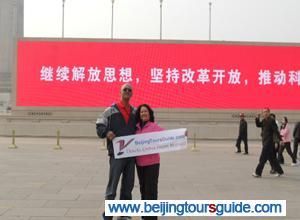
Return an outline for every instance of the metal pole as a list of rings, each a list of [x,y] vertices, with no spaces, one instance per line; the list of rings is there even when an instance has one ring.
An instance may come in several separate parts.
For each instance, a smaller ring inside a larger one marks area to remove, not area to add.
[[[111,39],[113,39],[113,32],[114,18],[114,4],[115,0],[111,0],[112,4],[112,10],[111,14],[112,12],[111,17]]]
[[[212,2],[209,2],[209,40],[211,40],[211,14]]]
[[[106,150],[106,139],[104,139],[100,148],[102,150]]]
[[[162,8],[163,0],[160,0],[160,40],[162,40]]]
[[[62,38],[64,38],[64,17],[65,5],[65,1],[67,0],[62,0]]]
[[[15,143],[15,130],[12,130],[12,144],[8,147],[11,149],[16,149],[17,147]]]
[[[62,148],[60,144],[60,130],[57,130],[57,141],[55,147],[54,145],[54,149],[59,150],[63,149]]]
[[[196,133],[194,133],[193,138],[194,143],[193,144],[192,151],[198,151],[196,141]]]

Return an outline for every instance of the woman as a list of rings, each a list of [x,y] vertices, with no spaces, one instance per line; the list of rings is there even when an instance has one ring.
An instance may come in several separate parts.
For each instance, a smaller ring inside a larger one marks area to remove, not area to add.
[[[158,182],[160,162],[160,156],[157,152],[157,154],[153,154],[140,156],[136,157],[136,163],[138,176],[139,180],[141,197],[142,200],[157,200],[158,196]],[[143,104],[138,107],[136,114],[137,128],[136,134],[160,131],[165,130],[157,125],[154,121],[154,113],[148,104]],[[155,216],[146,216],[142,218],[145,220],[151,220],[158,218]]]
[[[294,166],[295,165],[297,161],[296,160],[293,156],[291,148],[291,135],[290,130],[288,125],[288,121],[287,117],[284,117],[282,121],[282,124],[280,132],[281,138],[282,136],[282,142],[281,140],[280,147],[278,153],[278,158],[279,162],[283,164],[284,163],[284,159],[282,154],[284,150],[285,148],[290,156],[291,156],[292,160],[292,166]]]

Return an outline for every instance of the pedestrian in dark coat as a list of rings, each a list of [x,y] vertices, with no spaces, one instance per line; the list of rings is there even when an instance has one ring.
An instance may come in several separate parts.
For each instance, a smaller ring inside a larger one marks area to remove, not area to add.
[[[241,143],[243,140],[244,144],[244,150],[245,150],[244,154],[248,154],[248,150],[247,129],[247,120],[246,122],[244,113],[240,113],[240,117],[239,132],[238,137],[236,143],[237,150],[236,153],[240,153],[241,151]]]
[[[293,145],[293,156],[296,160],[297,159],[298,145],[300,142],[300,122],[297,122],[294,128],[293,133],[294,142]]]
[[[274,141],[276,134],[279,138],[280,136],[275,120],[271,117],[270,116],[270,110],[269,108],[265,108],[264,110],[263,108],[263,118],[264,119],[260,120],[260,114],[258,114],[255,120],[256,124],[257,127],[261,127],[262,131],[261,135],[262,137],[262,151],[260,156],[259,163],[256,168],[255,172],[252,175],[255,177],[261,177],[265,163],[269,160],[272,166],[276,172],[275,176],[280,176],[284,173],[275,155],[275,148]]]

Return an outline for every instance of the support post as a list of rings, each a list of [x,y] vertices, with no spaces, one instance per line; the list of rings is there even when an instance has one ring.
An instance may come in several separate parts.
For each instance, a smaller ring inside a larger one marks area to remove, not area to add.
[[[193,138],[193,142],[192,151],[197,151],[196,140],[196,133],[194,133]]]
[[[15,143],[15,130],[12,130],[12,142],[10,146],[9,144],[9,148],[12,149],[16,149],[17,147]]]
[[[54,147],[55,150],[61,150],[62,148],[60,144],[60,132],[61,131],[57,130],[57,142],[55,146]]]

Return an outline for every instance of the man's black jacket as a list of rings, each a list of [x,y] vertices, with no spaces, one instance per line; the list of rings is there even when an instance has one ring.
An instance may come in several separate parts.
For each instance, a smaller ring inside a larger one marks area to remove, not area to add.
[[[268,118],[262,120],[261,122],[259,118],[257,118],[255,119],[256,125],[257,127],[261,127],[262,129],[261,135],[262,137],[262,142],[263,146],[273,146],[274,144],[274,135],[277,135],[277,137],[281,137],[280,136],[277,125],[274,119],[270,117],[266,117]]]
[[[135,134],[136,129],[135,110],[131,105],[131,111],[128,123],[126,124],[125,120],[122,114],[118,108],[116,104],[115,104],[105,110],[97,120],[96,125],[97,135],[101,138],[106,138],[108,131],[113,131],[116,136],[117,137],[130,135]],[[107,139],[107,145],[108,155],[110,156],[114,156],[113,146],[112,141],[111,141]]]

